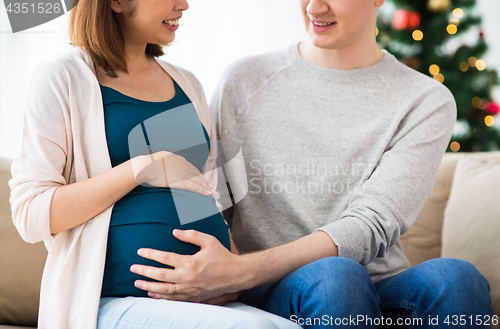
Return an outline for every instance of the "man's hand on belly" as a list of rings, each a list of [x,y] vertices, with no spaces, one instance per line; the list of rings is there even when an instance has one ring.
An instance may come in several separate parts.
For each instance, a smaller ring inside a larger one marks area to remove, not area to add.
[[[239,291],[243,290],[241,286],[241,281],[248,281],[251,274],[242,272],[241,256],[230,252],[213,236],[193,230],[174,230],[173,235],[180,240],[200,246],[200,251],[193,255],[183,255],[151,249],[139,249],[138,255],[175,268],[169,269],[140,265],[132,265],[131,271],[138,274],[161,282],[153,282],[137,280],[134,285],[140,289],[147,291],[150,297],[163,299],[224,304],[236,299],[240,295]],[[176,294],[172,283],[175,283]]]
[[[149,296],[154,298],[184,301],[213,303],[221,305],[234,300],[245,290],[258,286],[275,283],[288,274],[302,266],[321,258],[338,255],[338,248],[327,233],[321,231],[317,231],[292,242],[257,252],[239,255],[230,252],[213,236],[193,230],[182,231],[174,230],[173,235],[182,241],[200,246],[200,251],[193,255],[181,255],[173,253],[149,249],[139,249],[138,254],[143,257],[174,267],[174,269],[159,268],[141,265],[132,265],[131,271],[138,274],[161,282],[152,282],[137,280],[134,285],[140,289],[147,291]]]

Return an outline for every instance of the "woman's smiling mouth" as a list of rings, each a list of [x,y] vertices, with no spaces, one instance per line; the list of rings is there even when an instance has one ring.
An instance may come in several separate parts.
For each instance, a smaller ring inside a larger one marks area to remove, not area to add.
[[[162,22],[166,24],[173,27],[178,25],[179,23],[179,19],[175,20],[166,20]]]
[[[177,17],[177,18],[165,20],[162,23],[165,27],[171,31],[176,31],[179,27],[179,23],[180,17]]]

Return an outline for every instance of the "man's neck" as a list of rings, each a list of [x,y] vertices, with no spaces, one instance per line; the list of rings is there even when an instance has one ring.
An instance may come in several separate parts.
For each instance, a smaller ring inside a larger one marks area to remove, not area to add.
[[[299,52],[302,58],[315,65],[331,69],[342,70],[351,70],[370,66],[380,61],[384,56],[384,54],[376,43],[368,45],[359,44],[346,47],[339,49],[329,49],[319,48],[313,45],[310,41],[299,43]]]

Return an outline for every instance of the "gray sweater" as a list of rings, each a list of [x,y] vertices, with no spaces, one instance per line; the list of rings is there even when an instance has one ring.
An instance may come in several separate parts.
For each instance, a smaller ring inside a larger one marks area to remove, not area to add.
[[[246,167],[249,191],[247,196],[225,215],[231,229],[236,246],[241,253],[253,252],[290,242],[318,230],[326,232],[339,247],[339,256],[351,258],[363,265],[375,282],[409,268],[409,263],[403,252],[399,237],[412,226],[433,188],[439,165],[451,136],[456,118],[456,104],[450,91],[440,83],[402,64],[385,49],[383,59],[372,66],[351,70],[333,70],[313,65],[301,58],[295,44],[281,51],[245,58],[233,64],[225,71],[211,104],[219,139],[234,141],[241,145]]]

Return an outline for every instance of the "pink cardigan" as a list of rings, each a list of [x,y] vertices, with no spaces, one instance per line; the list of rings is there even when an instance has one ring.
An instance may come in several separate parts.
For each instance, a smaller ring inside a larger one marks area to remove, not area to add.
[[[106,141],[102,100],[94,65],[88,53],[81,48],[74,48],[61,57],[38,67],[33,77],[22,111],[19,123],[18,153],[11,166],[12,178],[9,182],[11,193],[10,200],[14,223],[23,239],[32,244],[43,240],[49,252],[42,279],[38,327],[42,329],[95,329],[104,267],[108,228],[113,205],[82,225],[54,236],[50,232],[50,209],[52,197],[57,187],[85,180],[100,174],[112,168]],[[215,129],[212,123],[203,90],[199,82],[191,73],[157,59],[158,63],[182,88],[193,103],[202,122],[211,136],[215,136]],[[205,175],[215,190],[217,181],[216,170]],[[214,164],[212,156],[206,166]]]

